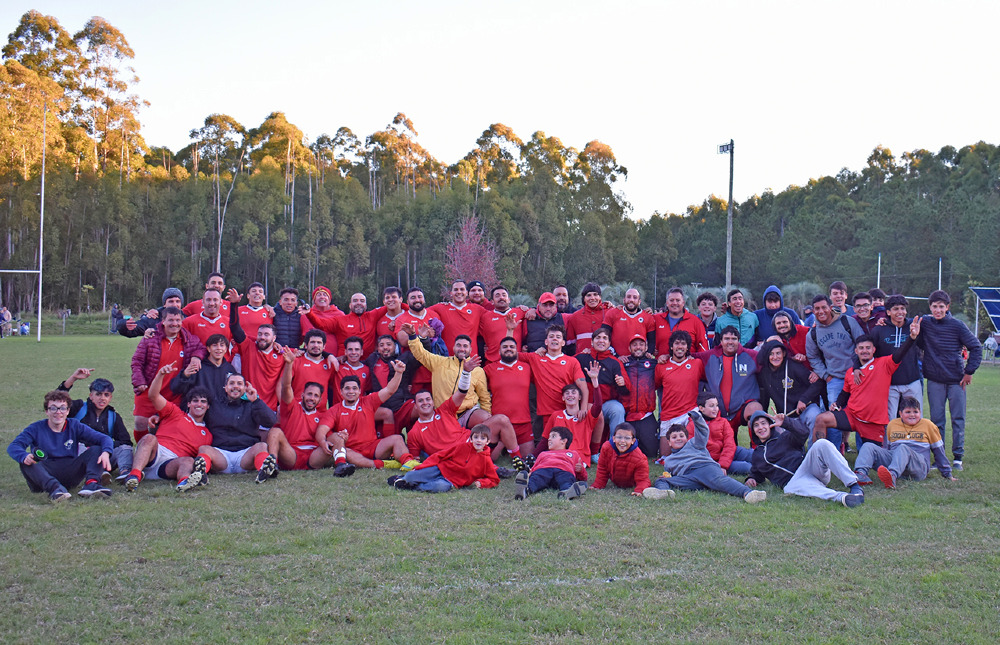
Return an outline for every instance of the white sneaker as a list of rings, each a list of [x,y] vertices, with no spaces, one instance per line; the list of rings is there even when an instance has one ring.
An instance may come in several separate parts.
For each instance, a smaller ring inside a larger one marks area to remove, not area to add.
[[[655,487],[649,487],[643,490],[642,496],[646,499],[660,500],[663,499],[673,499],[675,496],[675,491],[671,489],[659,489]]]

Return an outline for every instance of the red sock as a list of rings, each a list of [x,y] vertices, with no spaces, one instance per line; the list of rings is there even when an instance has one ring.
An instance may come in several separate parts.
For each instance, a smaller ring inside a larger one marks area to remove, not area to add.
[[[378,459],[374,459],[376,460],[373,460],[374,464],[375,469],[381,469],[385,466],[383,460]]]
[[[396,434],[395,427],[394,423],[383,423],[381,431],[381,437],[386,437],[391,436]]]
[[[511,457],[516,457],[520,458],[521,456],[521,452],[519,446],[514,446],[513,450],[509,450]]]
[[[336,457],[335,460],[335,465],[338,465],[342,463],[346,463],[346,456],[341,455],[343,456]]]
[[[89,479],[85,481],[85,485],[94,484],[92,483],[97,483],[98,480],[94,479]]]
[[[269,453],[265,452],[260,452],[255,455],[254,460],[254,469],[260,470],[264,462],[269,455]]]
[[[135,476],[141,481],[143,477],[142,471],[138,469],[133,469],[129,472],[129,476]]]
[[[212,465],[212,461],[210,456],[204,453],[198,453],[197,457],[202,457],[205,462],[205,472],[208,473],[211,469]]]
[[[404,464],[408,462],[409,461],[414,459],[414,456],[409,453],[405,453],[400,459],[400,463]]]

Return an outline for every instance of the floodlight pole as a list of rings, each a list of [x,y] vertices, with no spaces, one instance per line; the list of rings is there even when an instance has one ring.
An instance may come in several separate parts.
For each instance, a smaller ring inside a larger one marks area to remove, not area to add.
[[[41,342],[42,316],[42,294],[44,245],[44,217],[45,183],[46,159],[46,134],[47,112],[47,100],[43,104],[43,135],[42,148],[43,146],[40,198],[40,231],[39,248],[38,271],[38,307],[37,330],[37,342]]]
[[[733,227],[733,184],[734,162],[734,142],[731,138],[728,144],[723,144],[719,146],[719,153],[722,154],[728,151],[730,158],[729,197],[727,211],[727,236],[726,259],[726,291],[730,290],[732,283],[731,273],[732,267],[732,249]]]

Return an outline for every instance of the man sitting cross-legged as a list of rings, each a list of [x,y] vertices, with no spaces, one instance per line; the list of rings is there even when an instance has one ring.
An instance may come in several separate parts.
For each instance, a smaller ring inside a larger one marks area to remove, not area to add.
[[[321,383],[308,382],[303,385],[301,397],[297,400],[294,394],[293,379],[298,352],[285,351],[283,355],[285,363],[281,383],[281,401],[278,424],[269,430],[266,439],[268,453],[276,456],[278,467],[282,470],[321,469],[336,461],[334,475],[340,477],[352,475],[356,467],[346,462],[346,452],[342,449],[335,455],[318,449],[316,434],[323,412],[320,407],[323,401],[325,389]]]
[[[138,442],[133,459],[132,469],[125,481],[126,491],[135,491],[142,479],[174,479],[178,481],[177,490],[183,492],[201,483],[203,473],[194,471],[194,459],[200,446],[213,439],[203,420],[210,406],[210,394],[206,389],[198,387],[190,389],[185,396],[188,412],[184,412],[176,405],[167,401],[160,393],[164,377],[177,370],[171,363],[159,369],[147,391],[150,402],[160,417],[159,425],[155,432],[144,436]]]
[[[347,462],[359,467],[380,469],[384,467],[409,470],[420,463],[408,451],[401,435],[392,435],[379,440],[375,430],[375,414],[378,407],[392,396],[399,386],[406,367],[402,361],[394,361],[393,366],[395,374],[385,387],[377,392],[362,397],[360,380],[354,375],[344,377],[341,381],[341,401],[332,407],[323,415],[317,428],[315,438],[321,450],[332,456],[344,448]]]
[[[211,472],[236,474],[248,472],[252,469],[258,471],[256,483],[261,483],[278,471],[275,457],[267,452],[267,444],[260,440],[260,428],[270,429],[276,421],[275,413],[258,397],[256,389],[239,374],[230,374],[226,382],[224,395],[215,400],[206,416],[206,423],[213,437],[210,445],[201,446],[194,465],[195,470],[204,474]]]

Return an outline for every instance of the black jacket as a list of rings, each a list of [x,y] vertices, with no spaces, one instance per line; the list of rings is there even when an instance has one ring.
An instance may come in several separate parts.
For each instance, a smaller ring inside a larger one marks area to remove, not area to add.
[[[814,383],[809,382],[810,371],[802,364],[788,358],[787,349],[782,365],[775,370],[767,359],[770,351],[776,347],[784,347],[780,341],[772,340],[765,343],[756,357],[760,365],[757,375],[761,395],[760,402],[764,409],[768,409],[769,401],[774,401],[776,413],[786,413],[795,409],[800,400],[807,405],[818,402],[821,394],[825,392],[826,381],[819,379]],[[785,409],[786,389],[787,387],[787,410]]]
[[[767,479],[783,489],[789,482],[804,458],[804,446],[810,435],[808,428],[799,420],[786,417],[781,427],[784,431],[779,433],[777,429],[772,429],[771,437],[754,449],[750,476],[759,484]]]
[[[69,411],[68,418],[76,418],[82,409],[86,406],[86,411],[80,420],[85,425],[112,438],[115,447],[122,445],[133,446],[132,439],[125,426],[120,413],[116,411],[114,407],[109,405],[99,414],[88,398],[84,400],[73,400]],[[65,387],[64,383],[59,383],[57,390],[69,392],[70,388]],[[114,414],[114,421],[111,428],[108,427],[109,412]]]
[[[208,428],[213,436],[212,446],[229,451],[236,451],[251,447],[260,441],[259,427],[270,428],[276,423],[275,413],[259,398],[252,402],[241,399],[232,401],[224,394],[212,402],[205,419]]]

